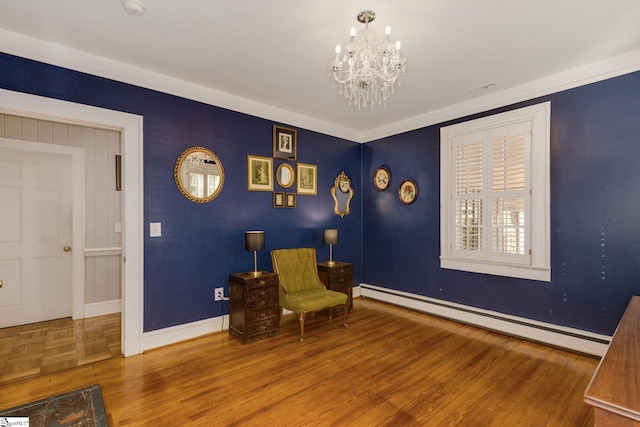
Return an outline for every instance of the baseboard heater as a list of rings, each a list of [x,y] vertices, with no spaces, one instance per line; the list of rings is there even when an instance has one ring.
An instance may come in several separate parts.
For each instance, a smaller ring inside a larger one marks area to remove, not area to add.
[[[362,297],[369,298],[467,324],[545,344],[577,352],[601,357],[605,352],[612,337],[582,330],[560,326],[496,312],[446,301],[367,284],[360,284],[359,292]]]

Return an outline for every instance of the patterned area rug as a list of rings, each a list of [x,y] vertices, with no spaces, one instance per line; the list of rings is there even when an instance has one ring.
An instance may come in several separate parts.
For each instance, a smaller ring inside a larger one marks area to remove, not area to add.
[[[96,384],[88,387],[54,396],[8,409],[0,410],[0,426],[8,419],[20,417],[28,417],[29,427],[69,426],[80,427],[108,427],[107,419],[101,393],[100,385]]]

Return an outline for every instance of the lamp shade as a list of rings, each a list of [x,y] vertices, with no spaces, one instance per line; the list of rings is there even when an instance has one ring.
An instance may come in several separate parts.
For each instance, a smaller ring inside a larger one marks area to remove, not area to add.
[[[336,229],[325,229],[323,235],[323,240],[325,245],[331,245],[338,244],[338,230]]]
[[[264,231],[245,231],[245,251],[263,251],[265,248],[265,235]]]

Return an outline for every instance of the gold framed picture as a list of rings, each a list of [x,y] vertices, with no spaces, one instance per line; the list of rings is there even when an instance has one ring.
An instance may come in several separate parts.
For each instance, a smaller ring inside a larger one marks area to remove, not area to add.
[[[272,171],[273,167],[273,159],[266,157],[247,155],[247,188],[251,191],[273,191],[274,187],[273,182],[273,175]]]
[[[285,196],[285,207],[288,208],[295,208],[296,206],[296,194],[294,193],[286,193]]]
[[[298,194],[305,195],[317,195],[317,166],[311,164],[297,163],[297,184],[296,188]]]
[[[382,166],[375,171],[373,180],[374,182],[374,187],[379,191],[385,191],[389,188],[391,181],[391,173],[386,167]]]
[[[297,148],[297,130],[285,128],[273,125],[273,158],[280,158],[290,160],[296,160]]]
[[[285,204],[285,193],[281,192],[274,192],[273,195],[273,207],[276,208],[283,208]]]
[[[408,205],[414,203],[418,195],[418,189],[417,185],[414,181],[410,179],[406,179],[401,183],[398,191],[398,195],[400,200],[403,204]]]

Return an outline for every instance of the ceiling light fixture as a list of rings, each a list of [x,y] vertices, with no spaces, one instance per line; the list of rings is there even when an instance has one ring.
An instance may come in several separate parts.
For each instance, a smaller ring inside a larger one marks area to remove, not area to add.
[[[373,109],[375,104],[386,104],[387,99],[395,92],[395,82],[400,86],[399,78],[406,72],[406,59],[401,56],[400,51],[401,45],[398,40],[394,44],[390,42],[390,26],[386,27],[384,40],[378,40],[375,31],[369,28],[368,24],[375,19],[375,13],[369,9],[358,13],[357,20],[366,26],[356,32],[356,28],[352,26],[350,42],[345,45],[342,57],[340,55],[342,51],[340,44],[335,47],[335,58],[329,63],[334,79],[339,85],[339,93],[345,97],[350,105],[355,105],[360,109],[364,107]]]
[[[121,0],[121,3],[128,14],[135,16],[141,16],[146,11],[146,7],[141,1],[137,0]]]

